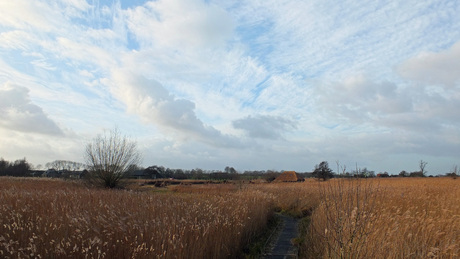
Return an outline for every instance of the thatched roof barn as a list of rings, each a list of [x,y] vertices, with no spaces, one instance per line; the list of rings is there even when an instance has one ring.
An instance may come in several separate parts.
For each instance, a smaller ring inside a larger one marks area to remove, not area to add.
[[[305,179],[294,171],[284,171],[281,175],[276,178],[273,182],[297,182],[304,181]]]

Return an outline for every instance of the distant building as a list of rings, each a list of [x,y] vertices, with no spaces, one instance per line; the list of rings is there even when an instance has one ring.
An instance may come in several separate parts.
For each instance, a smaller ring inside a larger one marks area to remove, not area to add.
[[[66,170],[62,170],[58,172],[62,173],[61,174],[62,179],[63,178],[70,179],[78,179],[82,178],[81,176],[83,172],[84,171],[72,171]]]
[[[136,170],[129,174],[128,178],[137,179],[154,179],[163,178],[163,177],[158,171],[153,169],[149,167],[150,168],[148,168],[141,170]]]
[[[32,176],[39,177],[37,176],[52,178],[56,178],[75,179],[80,179],[84,177],[88,172],[86,169],[82,171],[59,170],[57,170],[53,169],[49,169],[45,171],[33,171],[33,172]]]
[[[305,181],[305,179],[294,171],[284,171],[281,175],[276,178],[273,182],[298,182]]]
[[[54,169],[49,169],[45,171],[42,175],[43,177],[56,178],[61,177],[61,172]]]
[[[41,177],[45,172],[46,171],[40,170],[30,170],[29,173],[31,177]]]

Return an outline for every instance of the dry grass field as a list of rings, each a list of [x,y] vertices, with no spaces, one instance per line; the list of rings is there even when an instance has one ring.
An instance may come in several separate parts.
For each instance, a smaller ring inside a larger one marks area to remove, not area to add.
[[[302,183],[250,184],[237,183],[229,184],[178,185],[165,188],[142,188],[133,190],[118,190],[90,189],[77,182],[44,179],[0,178],[0,258],[231,258],[243,257],[241,252],[265,227],[273,211],[282,211],[298,217],[309,216],[311,224],[303,226],[304,237],[296,241],[300,244],[300,258],[460,258],[460,181],[447,178],[411,178],[356,180],[331,180],[323,183],[310,179]]]
[[[159,193],[96,189],[89,189],[79,184],[57,180],[50,180],[15,178],[0,178],[0,258],[161,258],[236,258],[245,244],[250,243],[252,238],[264,227],[273,210],[271,200],[263,192],[248,189],[240,191],[228,190],[220,194],[215,192],[190,194],[177,192]]]
[[[309,235],[303,245],[303,256],[310,258],[460,258],[460,181],[447,178],[399,178],[397,179],[383,179],[365,180],[358,183],[354,180],[339,181],[335,180],[324,183],[323,194],[324,198],[318,208],[313,213],[308,231]]]

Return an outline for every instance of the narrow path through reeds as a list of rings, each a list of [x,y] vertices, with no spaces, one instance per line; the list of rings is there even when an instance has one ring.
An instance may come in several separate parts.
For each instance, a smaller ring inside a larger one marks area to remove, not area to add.
[[[282,220],[280,230],[272,238],[272,245],[270,250],[263,258],[271,259],[286,258],[298,258],[298,250],[296,246],[292,243],[292,239],[296,238],[298,235],[298,219],[287,215],[279,214],[278,215]]]

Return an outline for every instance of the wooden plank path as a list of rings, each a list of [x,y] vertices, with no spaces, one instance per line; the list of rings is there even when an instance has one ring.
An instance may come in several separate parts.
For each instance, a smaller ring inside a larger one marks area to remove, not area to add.
[[[279,214],[279,217],[283,220],[281,229],[276,238],[273,244],[271,251],[265,254],[262,258],[271,259],[285,259],[298,258],[298,252],[296,247],[292,244],[291,239],[298,237],[298,219],[288,216]]]

